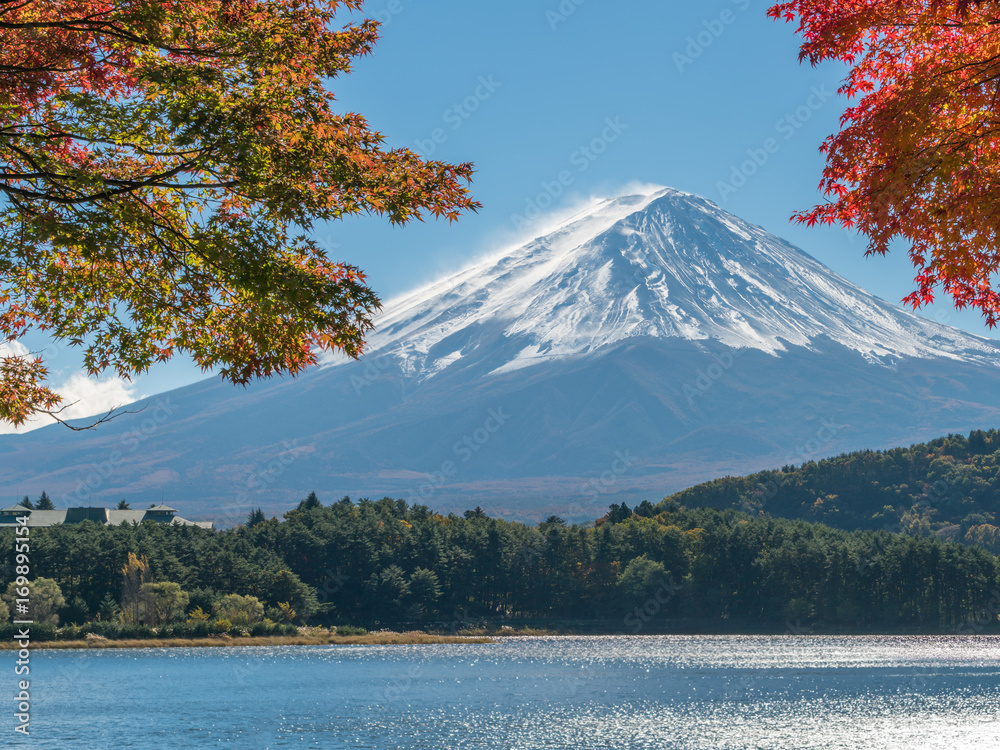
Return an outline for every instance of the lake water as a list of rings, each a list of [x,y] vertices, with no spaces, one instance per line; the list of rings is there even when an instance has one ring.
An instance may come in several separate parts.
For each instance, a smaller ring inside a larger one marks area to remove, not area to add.
[[[66,651],[33,651],[31,737],[15,734],[12,711],[5,711],[2,747],[111,749],[208,748],[595,748],[705,750],[787,750],[806,748],[857,750],[951,750],[1000,748],[1000,639],[915,637],[618,637],[510,639],[491,645],[396,647],[304,647]],[[14,658],[9,653],[0,672],[6,694],[15,694]]]

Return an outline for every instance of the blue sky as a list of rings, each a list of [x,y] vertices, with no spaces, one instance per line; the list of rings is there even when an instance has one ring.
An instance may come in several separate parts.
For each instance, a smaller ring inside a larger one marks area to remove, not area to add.
[[[864,242],[840,228],[810,228],[790,223],[790,215],[822,199],[816,191],[824,161],[817,147],[835,130],[846,101],[834,94],[846,70],[833,63],[814,68],[800,63],[794,25],[767,20],[763,0],[700,0],[696,3],[592,0],[509,0],[503,3],[412,0],[372,0],[364,14],[382,21],[382,39],[373,55],[359,61],[353,72],[330,83],[342,109],[361,112],[392,146],[405,146],[445,161],[476,163],[473,192],[484,208],[453,224],[435,220],[395,229],[379,218],[359,217],[317,228],[332,256],[361,267],[385,300],[526,235],[525,216],[541,205],[556,213],[590,197],[619,194],[631,183],[654,183],[696,193],[794,243],[849,279],[883,298],[896,303],[911,290],[913,273],[903,248],[886,258],[864,258]],[[189,363],[178,359],[139,378],[130,386],[134,395],[150,395],[206,377]],[[923,315],[990,337],[977,312],[956,312],[944,301]],[[71,377],[80,364],[73,351],[61,350],[51,361],[56,384]],[[80,395],[97,405],[103,391],[81,387]],[[46,346],[43,340],[27,340],[32,349]]]

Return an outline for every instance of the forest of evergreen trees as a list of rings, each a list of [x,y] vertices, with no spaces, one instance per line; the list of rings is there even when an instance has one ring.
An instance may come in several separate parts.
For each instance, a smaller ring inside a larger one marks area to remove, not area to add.
[[[445,516],[400,500],[340,500],[326,506],[313,494],[279,520],[255,511],[244,525],[225,531],[154,524],[108,527],[87,522],[32,530],[32,574],[56,580],[66,601],[59,615],[64,624],[120,617],[122,569],[131,554],[148,558],[152,582],[176,582],[188,596],[188,609],[210,612],[224,594],[256,596],[274,619],[293,609],[297,622],[383,627],[410,626],[456,632],[483,623],[537,624],[589,620],[612,632],[810,628],[847,630],[912,629],[976,632],[996,627],[1000,581],[1000,560],[977,547],[877,530],[850,532],[804,521],[755,516],[730,509],[686,509],[673,502],[615,507],[595,524],[569,525],[554,516],[536,527],[489,517],[479,509]],[[13,530],[3,530],[2,548],[13,550]],[[2,587],[13,577],[8,566]]]
[[[699,485],[670,496],[667,501],[694,507],[735,508],[749,513],[820,522],[842,529],[881,529],[918,536],[931,536],[973,544],[1000,555],[1000,529],[997,525],[997,513],[1000,508],[1000,432],[976,430],[967,436],[953,435],[905,448],[882,451],[861,451],[742,477],[727,477]]]

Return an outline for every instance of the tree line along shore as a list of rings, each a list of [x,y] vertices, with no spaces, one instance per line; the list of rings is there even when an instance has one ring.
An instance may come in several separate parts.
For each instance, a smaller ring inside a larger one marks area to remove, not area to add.
[[[1000,561],[987,550],[938,538],[878,530],[848,531],[806,521],[767,517],[732,509],[686,508],[673,501],[614,506],[593,524],[569,524],[554,516],[537,526],[491,518],[480,509],[447,515],[394,499],[322,502],[313,493],[280,519],[254,512],[244,525],[224,531],[156,524],[106,526],[87,522],[31,530],[33,640],[70,642],[110,640],[143,641],[304,638],[303,627],[321,628],[325,639],[365,635],[370,631],[421,632],[430,637],[502,635],[506,632],[600,632],[629,634],[721,632],[926,632],[969,634],[996,632],[1000,600]],[[0,640],[14,633],[9,614],[1,611]],[[14,568],[7,564],[0,590],[10,590]],[[3,548],[13,549],[13,530],[4,529]]]

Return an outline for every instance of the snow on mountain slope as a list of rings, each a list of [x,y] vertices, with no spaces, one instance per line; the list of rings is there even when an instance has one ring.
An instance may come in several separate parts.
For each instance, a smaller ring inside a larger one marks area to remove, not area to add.
[[[0,438],[0,493],[12,500],[46,490],[61,505],[168,502],[188,517],[235,523],[255,506],[278,514],[315,489],[323,498],[396,496],[446,512],[480,506],[509,517],[538,520],[552,513],[581,522],[599,517],[611,502],[653,500],[701,481],[866,448],[887,448],[1000,424],[1000,343],[931,322],[877,299],[787,243],[697,197],[665,188],[596,203],[538,237],[386,304],[363,361],[334,363],[300,376],[255,383],[243,390],[213,379],[152,398],[92,433],[71,433],[59,426]]]
[[[996,365],[999,348],[994,342],[929,321],[876,298],[786,242],[730,214],[703,198],[666,188],[604,201],[564,222],[553,231],[388,303],[369,342],[368,357],[392,356],[407,373],[422,380],[489,351],[494,373],[507,372],[549,360],[592,353],[599,349],[638,336],[716,341],[736,349],[754,348],[778,356],[790,346],[814,347],[821,336],[832,340],[879,364],[891,364],[901,357],[945,358]]]

